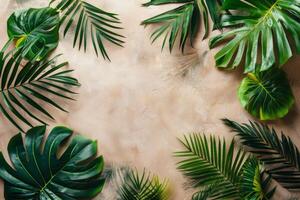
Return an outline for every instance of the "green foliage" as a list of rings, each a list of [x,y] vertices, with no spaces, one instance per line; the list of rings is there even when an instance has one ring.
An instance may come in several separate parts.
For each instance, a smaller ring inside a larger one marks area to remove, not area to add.
[[[224,0],[223,5],[223,9],[229,10],[233,10],[234,15],[224,15],[222,21],[222,27],[234,28],[210,39],[210,47],[212,48],[221,43],[229,41],[215,56],[217,67],[232,69],[240,65],[244,62],[245,72],[254,72],[258,63],[260,65],[259,70],[263,71],[268,69],[275,65],[281,66],[286,63],[288,59],[292,56],[292,51],[291,44],[295,44],[298,53],[300,50],[300,27],[299,23],[300,17],[300,4],[299,0]],[[289,34],[291,37],[291,43],[288,39]],[[261,55],[257,53],[261,51]]]
[[[57,47],[59,39],[59,32],[58,34],[59,26],[59,17],[58,12],[54,9],[48,7],[37,9],[33,8],[17,11],[12,14],[9,18],[7,22],[7,32],[10,39],[16,41],[16,48],[23,48],[22,55],[29,60],[40,60],[47,56],[51,51]]]
[[[159,179],[157,176],[153,176],[150,174],[148,174],[144,171],[140,176],[137,171],[129,170],[126,174],[123,180],[123,181],[118,189],[118,200],[168,200],[167,183],[166,181],[162,182],[161,183]]]
[[[175,156],[183,159],[177,164],[179,170],[183,172],[183,174],[189,178],[194,187],[210,187],[211,184],[214,188],[202,190],[205,192],[209,191],[208,196],[214,199],[240,199],[241,197],[239,190],[239,182],[242,171],[243,164],[247,158],[246,154],[241,150],[235,151],[233,141],[231,142],[228,151],[225,140],[216,139],[214,136],[210,136],[208,140],[205,135],[197,134],[191,134],[193,135],[185,136],[183,140],[180,140],[185,149],[175,153]],[[204,194],[199,193],[193,198],[199,200],[199,196]]]
[[[279,137],[274,129],[270,129],[268,126],[256,123],[250,121],[250,124],[239,124],[233,121],[224,118],[224,123],[234,131],[240,138],[242,144],[249,148],[249,151],[256,155],[258,159],[262,161],[266,168],[266,172],[274,179],[278,182],[284,187],[288,189],[300,189],[300,154],[299,150],[289,137],[285,136],[282,132],[281,137]]]
[[[261,72],[253,73],[249,73],[243,80],[240,86],[238,94],[241,103],[244,108],[251,114],[261,120],[272,120],[284,117],[288,113],[290,109],[294,104],[294,97],[292,91],[285,73],[281,70],[277,68],[274,68],[269,70]]]
[[[209,29],[209,14],[214,23],[214,28],[219,28],[220,12],[219,4],[217,0],[151,0],[150,2],[143,4],[145,6],[158,5],[176,3],[182,3],[183,5],[143,21],[142,25],[156,24],[161,23],[162,25],[153,32],[151,36],[153,42],[157,40],[158,38],[163,37],[163,41],[162,48],[163,49],[168,38],[169,41],[169,49],[171,52],[175,44],[176,38],[180,36],[180,48],[183,52],[187,40],[190,38],[191,45],[193,45],[193,42],[198,32],[201,20],[201,15],[203,15],[203,19],[205,27],[205,33],[204,38],[208,37]]]
[[[58,109],[66,112],[66,110],[59,105],[58,100],[52,97],[57,97],[61,99],[74,100],[66,94],[74,94],[74,92],[68,89],[67,86],[80,86],[77,80],[68,75],[73,70],[62,69],[67,63],[65,62],[58,65],[55,64],[55,60],[57,56],[49,60],[45,60],[33,62],[26,62],[21,55],[22,51],[18,51],[13,55],[10,53],[6,54],[1,51],[0,56],[0,112],[16,127],[23,132],[22,126],[19,124],[18,120],[31,127],[33,126],[29,119],[35,120],[43,124],[47,124],[42,120],[40,118],[40,113],[54,120],[51,114],[46,110],[44,103],[53,106]],[[53,95],[48,97],[44,94]]]
[[[122,46],[123,42],[122,38],[124,38],[123,36],[115,32],[116,30],[120,29],[119,24],[120,22],[116,14],[107,12],[102,10],[87,2],[82,0],[62,0],[56,5],[56,9],[62,12],[62,16],[60,22],[61,26],[64,26],[64,35],[66,35],[70,29],[71,25],[76,25],[74,38],[73,43],[74,48],[77,44],[79,50],[81,49],[83,44],[84,51],[86,51],[88,42],[88,37],[91,41],[96,54],[98,55],[99,50],[104,59],[110,60],[104,45],[104,40],[114,44],[118,46]],[[51,3],[55,1],[53,0]]]
[[[249,158],[243,167],[243,174],[241,180],[240,186],[240,190],[243,196],[243,199],[248,200],[266,200],[270,199],[273,195],[275,191],[276,188],[271,189],[273,190],[267,191],[267,190],[270,186],[271,181],[270,177],[265,178],[264,176],[264,172],[262,168],[262,166],[258,161],[258,160],[254,158]]]
[[[43,146],[42,143],[46,130],[46,126],[39,126],[31,129],[26,133],[25,140],[23,143],[22,134],[18,134],[11,139],[8,145],[8,151],[13,167],[10,166],[5,160],[2,153],[0,153],[0,176],[4,181],[4,195],[7,200],[36,199],[74,200],[91,198],[98,194],[102,189],[105,180],[101,178],[101,174],[104,164],[102,156],[95,158],[97,151],[97,143],[78,135],[74,137],[63,152],[61,146],[64,142],[68,140],[72,134],[72,130],[64,127],[57,127],[53,128]],[[61,156],[57,156],[60,151]]]

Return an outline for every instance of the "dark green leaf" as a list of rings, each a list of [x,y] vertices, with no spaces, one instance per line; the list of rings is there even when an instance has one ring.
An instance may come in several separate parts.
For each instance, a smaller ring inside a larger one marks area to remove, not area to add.
[[[300,154],[299,150],[295,144],[293,143],[292,139],[286,136],[282,133],[280,138],[274,129],[270,129],[268,126],[256,123],[250,122],[250,124],[239,124],[233,121],[224,118],[224,123],[234,131],[240,137],[242,144],[249,148],[249,151],[253,153],[265,164],[267,173],[284,187],[288,189],[300,189]]]
[[[42,142],[45,135],[46,126],[39,126],[31,129],[26,133],[25,140],[23,143],[22,135],[18,134],[11,139],[8,145],[8,151],[12,166],[7,163],[4,158],[2,152],[0,154],[0,176],[4,181],[4,195],[7,200],[43,199],[67,200],[87,199],[95,196],[101,191],[105,180],[100,176],[103,170],[104,162],[102,156],[95,158],[97,151],[97,143],[78,135],[73,138],[64,152],[61,152],[62,144],[72,136],[72,130],[64,127],[57,127],[53,128],[43,146]],[[58,156],[59,151],[62,155]]]
[[[214,37],[210,40],[210,47],[212,48],[221,43],[229,41],[215,56],[217,66],[221,68],[227,68],[232,69],[242,64],[244,59],[245,72],[254,72],[258,63],[260,67],[259,70],[263,71],[268,69],[275,65],[281,66],[286,63],[288,59],[292,56],[292,50],[291,45],[295,44],[298,54],[300,51],[300,26],[299,22],[300,18],[300,4],[298,0],[224,0],[223,7],[224,9],[233,10],[235,14],[223,16],[222,25],[224,27],[233,29]],[[287,39],[290,34],[293,41],[289,42]]]
[[[17,11],[12,14],[9,18],[7,22],[7,32],[10,39],[14,39],[16,42],[16,48],[23,48],[23,56],[30,60],[40,60],[46,56],[50,52],[57,47],[59,38],[59,32],[58,34],[59,26],[59,16],[57,11],[52,8],[47,7],[37,9],[33,8]]]
[[[62,67],[68,64],[66,62],[58,65],[54,64],[56,56],[52,59],[32,62],[28,62],[22,67],[21,63],[25,62],[17,51],[16,54],[5,56],[0,56],[0,61],[3,72],[0,76],[0,84],[1,86],[0,91],[1,95],[0,97],[1,113],[15,126],[23,132],[22,125],[19,123],[22,122],[29,126],[33,126],[31,120],[35,120],[40,123],[47,124],[39,118],[41,113],[52,119],[54,119],[52,115],[47,110],[44,104],[51,105],[63,111],[67,111],[55,101],[58,100],[52,97],[60,97],[58,98],[74,100],[66,94],[75,94],[71,90],[67,89],[67,86],[79,86],[78,81],[68,75],[73,70],[62,70]],[[51,97],[47,96],[50,94],[52,95]]]

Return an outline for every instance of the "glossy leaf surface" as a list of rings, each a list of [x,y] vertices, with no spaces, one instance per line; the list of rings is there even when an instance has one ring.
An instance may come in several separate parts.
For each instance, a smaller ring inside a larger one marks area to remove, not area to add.
[[[11,139],[8,146],[8,151],[12,166],[9,165],[5,160],[2,153],[0,153],[0,176],[4,181],[4,194],[6,199],[11,200],[27,200],[31,199],[52,200],[69,200],[88,199],[97,195],[102,189],[104,182],[101,176],[104,162],[102,156],[95,158],[97,151],[97,143],[78,135],[74,137],[64,150],[61,148],[63,143],[67,141],[72,134],[72,130],[64,127],[57,127],[53,128],[42,147],[42,141],[45,136],[46,126],[38,126],[27,131],[24,142],[21,134],[18,134]],[[62,154],[58,156],[60,151]]]

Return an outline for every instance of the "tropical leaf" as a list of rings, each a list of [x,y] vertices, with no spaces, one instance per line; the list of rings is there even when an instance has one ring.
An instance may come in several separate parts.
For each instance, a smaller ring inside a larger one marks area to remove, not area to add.
[[[62,0],[56,5],[56,9],[62,12],[62,16],[60,22],[61,26],[64,26],[64,36],[68,33],[72,25],[76,25],[73,43],[73,48],[77,45],[79,50],[81,49],[83,44],[84,51],[86,51],[88,43],[88,37],[91,41],[96,54],[98,57],[98,52],[99,50],[104,59],[110,60],[104,45],[104,41],[107,41],[118,46],[123,46],[121,45],[125,42],[121,39],[125,37],[115,32],[120,29],[119,24],[120,22],[116,14],[107,12],[98,8],[91,4],[83,0]],[[54,0],[50,3],[52,3],[56,0]]]
[[[254,73],[248,73],[247,77],[244,78],[239,88],[238,95],[241,103],[244,108],[251,114],[261,120],[272,120],[284,117],[290,110],[294,103],[294,97],[288,80],[285,73],[281,69],[276,68],[266,71]]]
[[[205,26],[205,33],[204,38],[208,37],[209,29],[209,14],[214,24],[214,28],[219,28],[220,14],[220,5],[217,0],[151,0],[150,2],[143,4],[145,6],[158,5],[176,3],[182,3],[183,5],[143,21],[141,24],[145,25],[161,23],[162,25],[152,33],[151,38],[152,38],[152,42],[156,41],[160,37],[164,37],[163,41],[162,48],[163,49],[168,38],[169,41],[169,49],[171,52],[175,44],[176,38],[180,36],[180,48],[183,52],[187,40],[190,38],[191,45],[193,45],[193,42],[198,32],[201,20],[201,15],[203,15],[203,19]]]
[[[240,185],[240,189],[244,200],[270,200],[273,195],[276,189],[277,188],[274,188],[269,191],[268,190],[269,186],[270,188],[271,178],[269,177],[265,178],[264,173],[262,166],[256,158],[251,158],[244,164],[243,169],[243,173]]]
[[[23,48],[22,55],[26,58],[30,60],[40,60],[44,58],[50,52],[57,47],[59,39],[59,16],[57,11],[52,8],[47,7],[37,9],[33,8],[17,11],[12,14],[9,18],[7,22],[7,32],[10,39],[16,41],[16,48]]]
[[[198,200],[205,199],[203,196],[208,196],[213,199],[241,199],[241,195],[239,191],[240,178],[242,174],[242,168],[244,163],[248,156],[240,149],[235,151],[233,141],[231,142],[228,151],[226,143],[224,140],[217,139],[213,136],[210,136],[208,140],[205,135],[199,134],[194,134],[187,136],[185,136],[183,140],[180,140],[185,149],[175,153],[175,156],[183,159],[178,164],[178,169],[183,172],[183,174],[189,178],[194,187],[208,187],[203,190],[206,194],[197,193],[193,198]]]
[[[26,134],[24,143],[21,134],[18,134],[11,139],[8,145],[8,151],[12,165],[11,167],[5,160],[2,153],[0,153],[0,176],[4,181],[4,195],[7,200],[41,199],[70,200],[85,199],[94,197],[101,191],[105,181],[101,176],[104,164],[102,156],[95,158],[97,151],[97,143],[78,135],[74,137],[63,152],[61,152],[63,143],[69,139],[72,134],[72,130],[64,127],[56,127],[52,129],[44,145],[42,145],[46,129],[46,126],[39,126],[30,129]],[[59,152],[63,154],[58,157]]]
[[[20,125],[19,121],[31,127],[33,127],[31,120],[35,120],[42,124],[46,124],[40,117],[41,114],[52,119],[54,119],[52,115],[47,111],[43,104],[47,104],[66,112],[66,111],[53,97],[57,97],[61,99],[75,100],[68,95],[76,93],[66,88],[69,87],[80,86],[77,80],[68,75],[73,70],[61,69],[68,64],[65,62],[55,66],[55,61],[57,56],[49,60],[43,60],[40,62],[25,62],[21,55],[22,51],[18,51],[13,55],[9,53],[0,52],[0,112],[16,127],[23,132],[22,125]],[[52,95],[51,99],[45,94]]]
[[[234,131],[240,138],[242,144],[249,148],[249,151],[255,154],[259,160],[263,162],[266,168],[267,173],[284,187],[288,189],[300,189],[300,153],[296,145],[292,142],[291,138],[287,137],[282,133],[280,138],[274,129],[272,129],[265,125],[256,123],[250,121],[250,124],[239,124],[233,121],[227,119],[223,119],[224,123]]]
[[[156,176],[152,176],[152,175],[145,172],[145,170],[140,176],[137,171],[129,170],[124,179],[118,190],[118,200],[168,200],[167,183],[166,181],[162,182],[160,182],[159,178]]]
[[[224,0],[223,9],[229,10],[233,10],[234,15],[223,15],[222,27],[234,28],[215,37],[210,40],[210,47],[212,48],[221,43],[229,41],[215,56],[216,64],[218,67],[232,69],[240,65],[244,62],[245,72],[253,72],[257,67],[260,72],[268,69],[275,65],[281,66],[286,63],[289,58],[293,55],[291,46],[295,44],[298,54],[300,51],[300,26],[299,22],[300,18],[300,4],[299,0]],[[293,41],[288,41],[288,35],[290,35]]]

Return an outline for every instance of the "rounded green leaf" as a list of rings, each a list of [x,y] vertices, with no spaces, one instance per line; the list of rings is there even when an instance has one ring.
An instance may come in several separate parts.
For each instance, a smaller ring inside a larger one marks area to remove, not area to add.
[[[250,114],[262,120],[273,120],[284,117],[287,114],[294,103],[294,97],[287,78],[285,73],[281,70],[277,68],[265,71],[254,73],[249,73],[246,78],[244,78],[240,86],[238,93],[239,98],[242,105]]]
[[[16,42],[16,48],[24,48],[23,52],[25,57],[30,60],[39,60],[46,56],[51,51],[57,47],[59,39],[59,16],[58,12],[54,9],[49,7],[37,9],[33,8],[17,11],[12,14],[9,18],[7,22],[7,32],[10,39],[14,39]]]
[[[34,199],[53,200],[69,200],[86,199],[94,197],[101,191],[105,181],[101,174],[103,170],[104,162],[102,156],[95,158],[97,151],[97,146],[96,142],[77,135],[73,138],[64,151],[61,147],[69,139],[72,134],[72,130],[64,127],[55,127],[50,133],[44,144],[42,144],[46,129],[45,125],[31,128],[26,134],[24,142],[21,134],[18,134],[11,139],[8,145],[8,152],[13,168],[4,159],[2,152],[0,154],[0,176],[4,181],[4,194],[6,199],[11,200],[21,199],[24,200]]]

